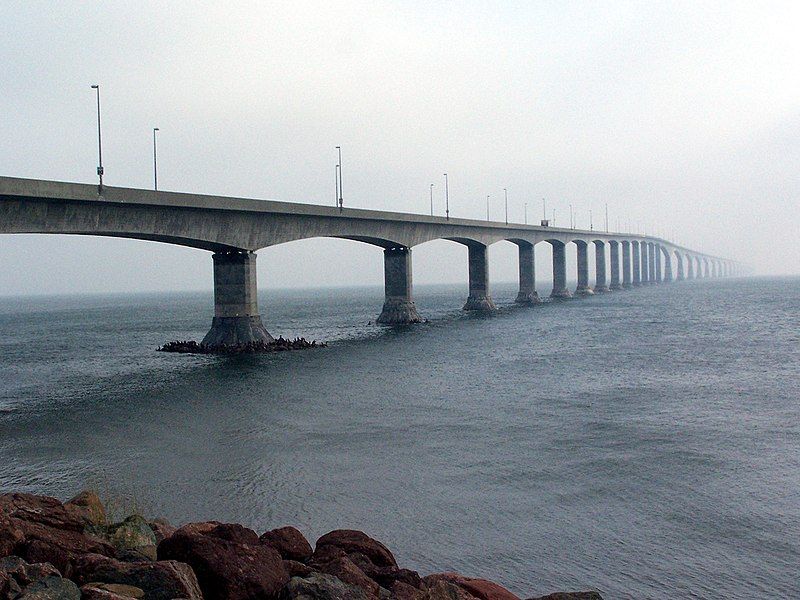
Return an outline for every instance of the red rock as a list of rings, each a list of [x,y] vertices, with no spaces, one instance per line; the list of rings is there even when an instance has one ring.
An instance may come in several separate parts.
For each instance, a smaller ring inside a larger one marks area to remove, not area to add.
[[[371,598],[378,598],[380,588],[379,584],[366,575],[357,565],[346,556],[342,556],[321,564],[314,563],[314,568],[319,571],[335,577],[345,583],[361,588]]]
[[[415,587],[398,580],[392,583],[388,588],[395,600],[418,600],[421,594],[421,591]]]
[[[203,598],[196,576],[188,564],[172,560],[133,562],[125,562],[95,554],[88,554],[76,558],[71,564],[67,574],[80,585],[99,583],[122,584],[139,588],[143,590],[148,600],[170,600],[176,598],[184,598],[192,600],[202,600]]]
[[[465,577],[457,573],[448,572],[431,575],[424,578],[425,583],[429,583],[443,580],[456,585],[460,587],[472,595],[481,600],[520,600],[516,595],[494,582],[483,579]]]
[[[307,540],[300,531],[293,527],[288,526],[265,532],[260,537],[260,542],[266,544],[277,550],[284,559],[305,562],[310,559],[313,553],[313,549]]]
[[[159,560],[172,559],[188,563],[197,575],[200,587],[206,600],[230,600],[269,599],[276,598],[281,589],[290,579],[277,550],[259,543],[255,533],[240,526],[192,524],[178,530],[171,536],[160,543],[158,547]]]
[[[366,594],[361,588],[347,584],[330,575],[319,573],[312,573],[307,578],[293,577],[290,581],[281,591],[280,600],[369,600]]]
[[[462,588],[445,580],[432,580],[419,593],[419,600],[475,600],[477,598]]]
[[[64,506],[54,498],[24,494],[0,494],[0,554],[5,555],[16,554],[31,563],[49,562],[62,572],[73,557],[88,553],[96,553],[114,557],[115,551],[111,545],[86,533],[86,517],[77,506]]]
[[[91,597],[95,600],[117,600],[121,599],[126,600],[132,599],[137,600],[141,600],[145,595],[142,589],[137,587],[124,584],[114,584],[95,582],[80,587],[82,600],[86,600]]]
[[[335,530],[321,537],[316,543],[316,551],[332,546],[339,548],[348,554],[355,553],[360,553],[366,556],[377,567],[398,567],[396,560],[388,548],[378,541],[371,538],[361,531],[351,530]]]
[[[404,569],[397,567],[376,567],[368,557],[359,552],[346,555],[352,561],[369,577],[375,581],[382,587],[390,590],[395,582],[401,582],[412,587],[420,589],[424,586],[421,578],[417,572],[408,569]]]
[[[164,539],[170,537],[178,529],[163,519],[157,519],[148,523],[156,538],[158,544]]]
[[[297,561],[289,560],[283,560],[283,564],[290,577],[305,577],[309,575],[313,572],[312,568],[305,564]]]
[[[101,526],[107,524],[107,517],[105,509],[102,502],[96,492],[89,490],[84,490],[74,497],[65,503],[65,507],[74,507],[77,511],[84,519],[87,524]]]
[[[30,564],[23,559],[17,556],[10,556],[0,559],[0,571],[4,572],[11,577],[22,587],[24,587],[40,579],[50,576],[56,576],[60,577],[61,573],[52,565],[48,563],[38,563]]]

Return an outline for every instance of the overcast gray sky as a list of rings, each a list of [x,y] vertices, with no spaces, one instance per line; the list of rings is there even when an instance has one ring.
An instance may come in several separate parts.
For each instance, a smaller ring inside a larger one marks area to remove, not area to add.
[[[608,202],[611,225],[639,227],[703,251],[748,261],[761,273],[800,273],[800,2],[385,2],[46,2],[5,0],[0,6],[0,175],[92,182],[97,161],[93,82],[102,86],[105,180],[108,185],[152,186],[152,127],[159,127],[159,182],[162,189],[330,204],[334,195],[335,145],[342,145],[346,205],[427,213],[432,182],[438,211],[443,210],[443,172],[449,172],[452,215],[483,219],[487,193],[500,220],[503,188],[509,189],[512,220],[522,221],[526,201],[531,219],[540,217],[543,196],[556,211],[557,224],[567,224],[568,203],[575,205],[579,226],[587,226],[590,207],[598,220]],[[0,294],[100,291],[210,289],[212,260],[207,252],[147,242],[83,237],[0,235]],[[260,287],[382,283],[381,249],[343,240],[303,240],[259,252]],[[467,281],[466,248],[440,240],[414,249],[414,275],[417,283]],[[508,242],[490,247],[491,278],[512,281],[517,274],[516,249]],[[549,250],[540,246],[539,278],[549,280]]]

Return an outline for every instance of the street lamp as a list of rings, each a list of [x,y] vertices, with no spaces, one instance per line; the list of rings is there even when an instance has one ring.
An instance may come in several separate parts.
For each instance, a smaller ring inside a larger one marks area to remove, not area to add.
[[[590,208],[589,212],[590,220],[590,231],[593,231],[593,222],[592,211]]]
[[[156,133],[161,130],[157,127],[153,129],[153,148],[154,182],[154,190],[157,191],[158,189],[158,182],[157,159],[157,140]]]
[[[528,203],[526,201],[524,204],[524,222],[527,226],[528,221],[527,214]]]
[[[430,212],[431,216],[434,216],[433,195],[433,191],[434,185],[432,182],[430,185]]]
[[[570,228],[573,229],[575,228],[574,222],[574,218],[573,207],[571,203],[569,204],[570,220]]]
[[[444,173],[445,182],[446,202],[446,219],[450,220],[449,219],[449,196],[448,177],[447,173]]]
[[[101,120],[100,97],[99,85],[91,85],[91,88],[96,90],[97,106],[98,143],[98,149],[99,163],[97,169],[97,174],[99,178],[99,193],[102,193],[103,181],[103,176],[104,172],[102,162],[102,153],[101,130]]]
[[[486,198],[486,216],[487,214],[486,220],[489,221],[489,201],[490,195],[487,195]]]
[[[339,195],[338,202],[340,210],[343,208],[342,175],[342,170],[341,147],[339,146],[335,146],[338,151],[338,161],[339,159],[338,165]]]
[[[508,197],[507,190],[508,189],[504,188],[505,200],[505,222],[507,226],[508,224]]]

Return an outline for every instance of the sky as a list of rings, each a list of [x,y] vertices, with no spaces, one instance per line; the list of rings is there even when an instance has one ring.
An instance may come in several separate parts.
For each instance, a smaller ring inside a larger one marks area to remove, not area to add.
[[[494,219],[502,220],[503,188],[508,189],[510,220],[522,222],[526,202],[530,221],[541,218],[543,198],[557,225],[568,225],[570,203],[579,227],[603,227],[606,204],[610,228],[653,233],[706,253],[743,260],[758,274],[800,274],[800,2],[568,2],[392,2],[373,0],[366,2],[49,2],[5,0],[0,6],[0,175],[94,183],[97,159],[95,83],[101,85],[105,184],[132,187],[152,187],[152,128],[159,127],[159,189],[333,205],[336,145],[343,146],[343,194],[346,206],[428,213],[432,182],[436,214],[443,212],[443,173],[449,173],[451,215],[485,219],[487,194]],[[0,291],[2,295],[212,289],[211,258],[205,251],[136,240],[65,236],[0,235]],[[382,250],[354,241],[313,239],[266,248],[258,252],[260,288],[382,284]],[[467,282],[467,248],[453,242],[435,240],[413,249],[415,283]],[[516,246],[503,241],[489,248],[491,280],[514,281],[517,276]],[[537,279],[550,280],[549,249],[542,243],[537,248]]]

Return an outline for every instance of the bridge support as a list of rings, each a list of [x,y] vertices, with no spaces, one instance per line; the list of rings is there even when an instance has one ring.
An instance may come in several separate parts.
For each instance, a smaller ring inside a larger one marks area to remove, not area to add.
[[[596,278],[594,290],[595,293],[602,293],[610,291],[606,278],[606,271],[605,242],[599,240],[595,240],[595,270]]]
[[[237,346],[255,342],[269,343],[274,339],[265,329],[258,311],[257,296],[256,253],[246,251],[232,251],[213,254],[215,315],[210,330],[201,342],[202,346]]]
[[[622,241],[622,268],[623,280],[622,287],[626,289],[632,287],[631,270],[631,243],[628,241]]]
[[[472,244],[468,246],[469,256],[469,296],[463,308],[466,311],[478,311],[489,312],[497,309],[489,293],[488,262],[488,247],[483,245]]]
[[[559,241],[551,241],[552,249],[553,275],[553,289],[550,296],[555,299],[562,299],[571,298],[572,294],[567,287],[566,282],[566,247],[564,243]]]
[[[695,272],[694,268],[695,260],[693,256],[689,255],[687,257],[687,279],[695,279]]]
[[[659,255],[659,245],[650,242],[649,247],[650,280],[651,285],[657,284],[661,282],[661,274],[660,270],[661,266],[661,261]]]
[[[525,304],[535,304],[540,302],[538,294],[535,288],[535,254],[533,245],[526,242],[518,242],[519,258],[519,291],[514,303]]]
[[[417,312],[412,295],[412,271],[411,252],[410,248],[400,246],[384,249],[385,300],[381,314],[377,319],[377,323],[384,324],[401,324],[418,323],[422,320]]]
[[[618,290],[623,288],[620,282],[619,247],[619,242],[615,241],[609,241],[610,261],[610,277],[609,290]]]
[[[661,248],[661,253],[663,253],[664,267],[664,282],[669,283],[673,282],[672,256],[663,248]]]
[[[640,245],[641,245],[638,241],[631,242],[632,248],[633,281],[632,286],[640,286],[642,283],[641,260]]]
[[[575,243],[577,247],[577,280],[576,295],[584,296],[589,295],[593,295],[594,293],[588,282],[588,243],[577,239]]]
[[[676,260],[677,272],[676,281],[682,281],[685,279],[684,270],[684,256],[681,254],[676,252],[675,255]]]
[[[641,281],[642,285],[648,285],[650,280],[649,253],[649,244],[646,242],[640,242],[641,259],[640,263],[641,267]]]

